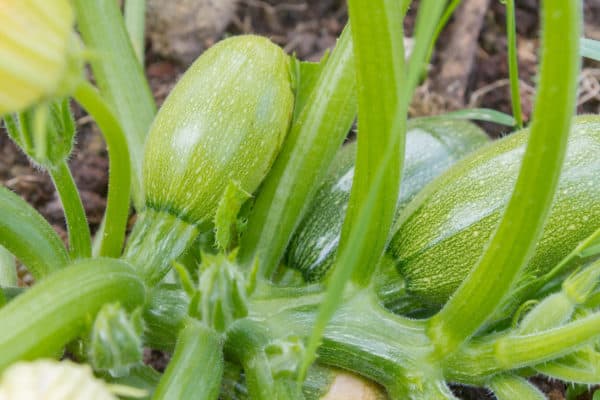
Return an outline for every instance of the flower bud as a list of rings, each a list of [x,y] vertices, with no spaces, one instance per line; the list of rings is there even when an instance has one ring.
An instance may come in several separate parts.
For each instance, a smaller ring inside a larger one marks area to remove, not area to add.
[[[126,375],[131,367],[141,362],[143,354],[142,343],[143,324],[140,309],[130,315],[118,304],[106,304],[97,315],[92,329],[89,350],[89,358],[96,369],[108,371],[113,376],[121,376]]]
[[[10,0],[3,1],[0,10],[0,80],[0,116],[12,112],[17,112],[50,98],[69,94],[81,77],[83,63],[79,41],[73,30],[75,19],[74,10],[69,0]]]

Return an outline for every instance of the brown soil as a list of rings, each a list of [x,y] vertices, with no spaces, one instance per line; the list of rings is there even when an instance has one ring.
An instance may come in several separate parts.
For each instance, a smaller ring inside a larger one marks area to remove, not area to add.
[[[508,75],[504,21],[504,6],[498,1],[464,0],[474,6],[474,11],[452,19],[442,33],[435,50],[429,77],[418,90],[410,110],[412,116],[435,114],[462,107],[486,107],[510,113],[510,97],[506,79]],[[267,36],[301,59],[318,60],[328,48],[333,47],[347,20],[345,2],[341,0],[239,0],[237,11],[222,36],[204,38],[207,44],[213,43],[223,36],[244,33],[256,33]],[[104,143],[91,119],[75,109],[79,131],[78,141],[70,162],[77,184],[81,192],[92,230],[96,229],[101,219],[106,202],[107,180],[107,155]],[[62,209],[48,176],[43,172],[31,166],[4,133],[0,131],[0,183],[14,190],[39,210],[62,236],[66,236]],[[538,24],[538,0],[517,1],[519,63],[524,114],[527,119],[531,116],[535,77],[537,72]],[[162,102],[186,66],[153,53],[149,42],[146,63],[147,75],[158,104]],[[600,113],[600,63],[585,62],[582,77],[579,112]],[[459,97],[449,97],[437,80],[440,74],[452,61],[448,51],[458,43],[466,43],[460,47],[461,55],[473,61],[468,71],[458,71],[460,85],[458,89]],[[600,1],[586,1],[586,36],[600,40]],[[536,379],[533,381],[554,399],[563,399],[565,391],[563,383]],[[491,398],[483,391],[456,386],[456,393],[465,399],[478,399]],[[411,34],[418,2],[414,4],[405,23],[407,35]],[[483,124],[491,135],[503,134],[507,128]],[[30,282],[25,271],[21,271],[24,285]],[[461,29],[465,23],[473,24],[477,29]],[[162,357],[150,352],[146,357],[154,359]]]

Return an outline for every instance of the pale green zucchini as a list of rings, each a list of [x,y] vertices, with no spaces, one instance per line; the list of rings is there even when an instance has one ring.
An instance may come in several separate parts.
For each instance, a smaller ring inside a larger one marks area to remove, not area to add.
[[[427,307],[436,308],[445,302],[476,264],[498,224],[516,181],[528,136],[528,128],[488,145],[458,163],[424,189],[404,211],[397,221],[398,228],[388,250],[396,260],[398,268],[405,280],[407,292],[416,297]],[[579,116],[573,123],[567,153],[555,199],[543,232],[534,253],[521,277],[519,286],[534,282],[551,269],[580,242],[600,226],[600,120],[599,116]]]
[[[343,147],[338,153],[326,178],[320,186],[311,204],[310,208],[293,237],[288,248],[286,259],[287,266],[299,270],[307,281],[318,281],[331,267],[338,244],[344,217],[349,199],[353,176],[356,141]],[[475,125],[467,121],[445,120],[437,118],[420,118],[409,121],[406,139],[405,158],[401,187],[396,209],[401,210],[425,185],[459,159],[487,142],[487,135]]]

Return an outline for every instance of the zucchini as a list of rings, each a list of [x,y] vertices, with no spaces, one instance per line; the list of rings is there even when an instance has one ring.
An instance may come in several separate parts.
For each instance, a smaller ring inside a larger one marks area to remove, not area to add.
[[[331,267],[338,244],[352,184],[356,146],[356,141],[343,147],[336,156],[326,178],[321,184],[311,203],[309,210],[301,222],[290,243],[286,256],[286,266],[299,270],[307,281],[319,281]],[[416,119],[409,121],[406,141],[404,171],[396,210],[401,210],[421,189],[427,183],[465,155],[487,142],[487,135],[475,125],[467,121],[445,120],[438,117]]]
[[[407,293],[417,298],[426,307],[433,309],[442,306],[479,260],[509,200],[518,175],[528,136],[528,128],[490,144],[458,163],[424,189],[404,211],[396,223],[397,228],[388,250],[395,259],[398,269],[405,280]],[[517,285],[543,285],[540,278],[558,264],[578,243],[596,230],[600,224],[600,118],[596,116],[580,116],[575,119],[572,128],[568,148],[555,199],[540,240]]]

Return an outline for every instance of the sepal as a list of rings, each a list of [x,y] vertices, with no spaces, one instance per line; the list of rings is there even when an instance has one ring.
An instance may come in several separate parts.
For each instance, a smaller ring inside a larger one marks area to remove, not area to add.
[[[45,168],[50,169],[56,167],[69,157],[72,150],[75,134],[75,123],[69,107],[68,98],[64,98],[38,105],[16,115],[6,115],[5,120],[5,126],[10,137],[30,158],[33,162]]]

